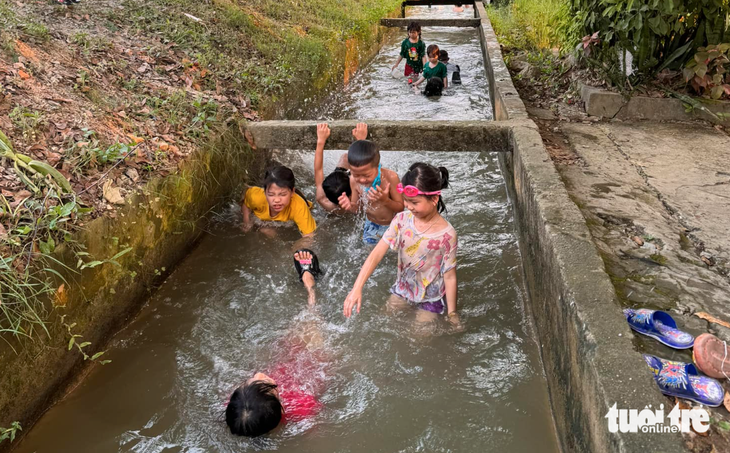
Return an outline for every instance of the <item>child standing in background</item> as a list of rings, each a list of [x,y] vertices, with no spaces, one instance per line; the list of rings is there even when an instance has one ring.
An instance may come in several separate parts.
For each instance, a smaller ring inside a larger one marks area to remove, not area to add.
[[[412,80],[416,80],[423,69],[423,67],[426,63],[426,50],[425,45],[421,39],[421,25],[414,21],[409,24],[407,29],[408,33],[408,38],[404,39],[401,44],[401,48],[398,60],[392,68],[391,71],[395,70],[402,60],[405,58],[406,60],[404,75]]]
[[[445,65],[439,61],[440,50],[438,46],[434,44],[428,46],[427,52],[428,58],[428,62],[423,69],[423,73],[417,82],[413,83],[414,91],[418,85],[419,85],[425,81],[435,77],[440,78],[443,83],[443,89],[448,88],[447,73],[447,69]]]

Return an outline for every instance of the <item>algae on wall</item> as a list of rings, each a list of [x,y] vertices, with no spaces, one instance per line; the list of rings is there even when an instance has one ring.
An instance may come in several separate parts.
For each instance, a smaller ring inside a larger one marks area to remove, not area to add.
[[[8,338],[17,353],[6,344],[0,345],[0,415],[0,427],[18,420],[27,430],[69,384],[80,378],[79,372],[88,364],[76,348],[69,350],[71,334],[81,335],[77,341],[90,342],[84,351],[90,356],[99,352],[107,340],[136,313],[152,289],[187,252],[200,236],[210,210],[230,196],[246,179],[248,174],[264,161],[247,144],[238,124],[233,124],[208,145],[182,164],[176,174],[153,180],[142,191],[129,198],[116,219],[102,217],[95,220],[78,233],[76,240],[85,245],[88,253],[99,259],[108,258],[127,248],[133,249],[117,259],[119,265],[108,263],[73,273],[59,265],[58,271],[65,275],[68,286],[62,299],[56,298],[47,302],[51,315],[48,321],[49,338],[39,338],[34,341],[19,341],[15,338]],[[75,269],[77,257],[71,247],[64,247],[55,258]],[[0,450],[11,445],[0,443]]]

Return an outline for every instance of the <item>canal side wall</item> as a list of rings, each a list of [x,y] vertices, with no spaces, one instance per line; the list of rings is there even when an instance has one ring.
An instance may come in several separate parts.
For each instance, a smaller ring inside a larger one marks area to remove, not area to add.
[[[662,396],[654,383],[652,373],[632,344],[632,335],[623,315],[613,287],[580,211],[570,198],[544,146],[536,125],[528,117],[524,104],[519,97],[501,55],[500,47],[482,4],[477,2],[477,11],[482,21],[480,36],[496,120],[517,123],[510,128],[510,153],[500,153],[500,160],[514,208],[526,289],[548,384],[551,406],[561,448],[566,452],[685,452],[680,434],[609,433],[606,415],[610,407],[641,410],[648,406],[657,409],[669,400]],[[665,407],[665,415],[672,408]]]
[[[90,356],[102,351],[109,339],[137,313],[154,288],[192,248],[203,233],[210,210],[226,199],[263,160],[253,152],[244,139],[241,126],[233,125],[205,148],[188,158],[180,167],[176,174],[150,181],[143,190],[128,197],[125,205],[118,208],[113,216],[102,216],[88,223],[76,234],[75,242],[85,246],[85,261],[109,259],[127,248],[132,249],[115,260],[119,265],[109,262],[82,270],[77,268],[78,255],[68,246],[61,246],[54,257],[69,267],[58,266],[56,270],[65,276],[66,282],[56,281],[62,287],[48,304],[53,312],[48,323],[49,336],[32,340],[23,339],[0,345],[0,426],[7,426],[13,421],[20,421],[24,432],[28,431],[41,415],[82,379],[91,364],[74,345],[68,346],[72,335],[82,335],[74,340],[77,344],[90,343],[83,351]],[[19,442],[0,442],[0,451],[7,451]]]
[[[240,122],[212,137],[208,145],[186,160],[174,174],[148,182],[142,192],[128,197],[125,206],[118,207],[114,216],[105,215],[87,224],[74,238],[75,242],[85,246],[89,261],[109,259],[130,246],[130,251],[115,260],[120,264],[106,263],[79,272],[77,266],[78,256],[69,248],[60,247],[57,258],[74,272],[60,266],[57,270],[67,278],[64,286],[47,305],[60,316],[52,316],[48,326],[49,335],[32,341],[10,338],[0,344],[0,428],[19,420],[23,428],[14,442],[0,441],[0,453],[10,451],[41,416],[83,379],[92,366],[74,346],[68,347],[71,335],[82,335],[74,340],[79,343],[90,342],[83,350],[90,356],[102,351],[110,339],[128,324],[139,311],[154,289],[187,254],[202,235],[212,209],[234,196],[243,183],[261,175],[268,155],[264,149],[251,149],[244,135],[244,123]],[[287,100],[264,110],[261,115],[269,118],[284,115],[292,109],[305,106],[315,94],[347,83],[356,70],[374,57],[392,30],[374,22],[368,30],[347,41],[336,57],[332,71],[317,76],[310,86],[289,86],[282,97]],[[400,10],[394,10],[388,17],[396,16]],[[98,361],[108,358],[102,355]]]

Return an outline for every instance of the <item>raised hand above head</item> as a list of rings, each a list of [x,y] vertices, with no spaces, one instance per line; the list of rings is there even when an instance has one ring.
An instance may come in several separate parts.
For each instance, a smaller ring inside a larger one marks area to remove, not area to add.
[[[318,124],[317,125],[317,139],[318,143],[324,143],[329,137],[331,132],[329,127],[327,123],[320,123]]]
[[[365,140],[367,137],[368,131],[368,127],[366,123],[357,123],[355,129],[353,129],[352,133],[356,141],[357,140]]]

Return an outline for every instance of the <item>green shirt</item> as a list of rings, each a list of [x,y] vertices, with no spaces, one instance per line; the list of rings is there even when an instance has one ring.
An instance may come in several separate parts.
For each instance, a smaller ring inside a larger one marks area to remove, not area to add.
[[[400,56],[406,59],[406,64],[412,68],[414,72],[419,73],[423,71],[423,58],[425,55],[426,48],[424,43],[419,39],[417,43],[412,43],[408,37],[402,41],[401,47]]]
[[[447,67],[442,62],[438,62],[436,66],[432,68],[430,67],[430,63],[426,64],[423,70],[423,77],[428,80],[433,77],[437,77],[443,79],[447,78]]]

